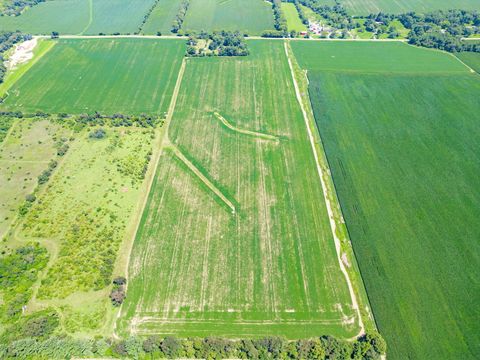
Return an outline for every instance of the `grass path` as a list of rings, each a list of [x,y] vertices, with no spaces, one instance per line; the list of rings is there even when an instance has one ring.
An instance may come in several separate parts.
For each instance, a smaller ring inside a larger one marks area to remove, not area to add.
[[[284,46],[290,69],[297,99],[302,111],[316,165],[323,192],[329,219],[331,229],[334,240],[338,263],[347,283],[352,303],[352,308],[356,311],[360,330],[357,336],[365,335],[365,326],[356,293],[343,259],[341,258],[347,255],[342,253],[342,244],[338,235],[337,223],[340,219],[336,218],[334,214],[334,205],[338,210],[339,206],[337,203],[333,204],[332,197],[329,193],[326,179],[330,173],[328,168],[328,164],[320,161],[319,151],[321,150],[319,140],[315,141],[314,132],[312,129],[314,126],[313,112],[311,108],[308,109],[308,115],[300,90],[292,63],[293,52],[291,50],[287,41],[285,41]]]
[[[232,214],[235,214],[236,210],[234,204],[224,195],[222,191],[215,186],[207,177],[203,175],[201,171],[190,161],[187,158],[176,146],[170,145],[168,148],[172,150],[175,156],[183,162],[202,182],[217,196],[231,209]]]
[[[87,0],[89,5],[89,21],[85,27],[78,35],[83,35],[88,29],[91,25],[93,21],[93,0]]]
[[[279,137],[273,135],[242,129],[236,127],[230,123],[222,116],[217,112],[213,112],[214,116],[218,119],[228,128],[236,132],[247,135],[259,138],[266,140],[275,141],[279,141]]]

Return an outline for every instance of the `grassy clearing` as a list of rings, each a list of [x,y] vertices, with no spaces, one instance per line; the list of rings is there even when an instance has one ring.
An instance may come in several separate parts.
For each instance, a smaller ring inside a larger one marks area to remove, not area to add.
[[[8,132],[2,132],[6,136],[0,146],[0,239],[6,235],[12,223],[18,215],[19,208],[25,201],[26,195],[31,194],[37,184],[37,178],[48,166],[49,161],[54,158],[56,152],[55,143],[58,138],[65,135],[65,131],[60,126],[52,124],[47,121],[16,120],[1,117],[2,124],[8,122]]]
[[[288,31],[294,31],[299,32],[308,30],[306,29],[308,28],[304,25],[299,17],[298,12],[294,4],[292,3],[283,3],[282,2],[281,7],[285,15],[287,21]]]
[[[341,2],[352,15],[367,15],[373,13],[383,12],[390,13],[401,13],[410,11],[423,12],[435,10],[460,9],[469,10],[480,10],[480,2],[477,0],[456,0],[453,4],[451,0],[405,0],[401,1],[383,0],[341,0]]]
[[[214,30],[238,30],[253,35],[259,35],[265,30],[274,28],[273,19],[273,12],[270,3],[260,0],[246,0],[242,1],[234,0],[191,0],[190,5],[183,27],[186,30],[204,30],[210,32]]]
[[[143,34],[155,35],[159,31],[163,34],[168,34],[171,32],[173,21],[174,21],[179,9],[181,1],[179,0],[171,1],[173,0],[159,0],[156,6],[149,17],[143,28]]]
[[[201,58],[188,60],[176,107],[148,201],[133,248],[130,264],[128,293],[118,325],[119,334],[131,331],[139,334],[156,333],[181,335],[220,335],[233,337],[281,334],[291,338],[324,334],[351,337],[359,331],[345,280],[339,268],[322,193],[303,118],[296,100],[291,77],[282,42],[253,41],[248,43],[252,55],[242,58]]]
[[[352,72],[339,60],[336,72],[333,63],[309,71],[310,93],[317,122],[324,143],[342,208],[377,323],[389,346],[388,358],[398,359],[431,357],[473,359],[480,350],[476,338],[479,331],[475,301],[480,289],[475,279],[479,277],[478,244],[475,240],[480,236],[478,222],[480,199],[477,193],[479,166],[478,124],[480,84],[477,76],[470,74],[466,68],[460,74],[452,56],[431,50],[428,65],[431,71],[423,70],[424,51],[415,48],[410,61],[401,68],[391,60],[392,48],[384,48],[382,71],[372,72],[370,64],[351,63]],[[327,48],[312,43],[310,50],[312,58],[328,59]],[[359,53],[352,43],[352,54]],[[405,55],[394,53],[398,57],[406,59]],[[306,50],[299,44],[302,55]],[[359,72],[360,64],[365,70]]]
[[[480,74],[480,55],[479,53],[469,52],[460,52],[462,53],[457,53],[456,55],[459,59],[465,63],[478,73]]]
[[[89,0],[54,0],[40,3],[27,10],[21,15],[17,17],[6,16],[0,17],[0,29],[11,30],[11,31],[20,30],[26,33],[37,34],[50,34],[53,30],[64,34],[76,34],[82,32],[89,21],[90,13],[89,4]]]
[[[90,40],[60,40],[57,45],[10,88],[9,94],[2,108],[25,111],[42,111],[50,113],[91,113],[95,111],[110,114],[117,113],[132,114],[145,112],[158,114],[165,112],[170,101],[172,90],[184,52],[184,40],[124,39],[94,39]]]

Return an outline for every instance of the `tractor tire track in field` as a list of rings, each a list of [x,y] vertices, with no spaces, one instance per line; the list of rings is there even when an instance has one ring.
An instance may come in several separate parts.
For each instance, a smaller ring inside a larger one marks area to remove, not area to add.
[[[289,45],[285,40],[284,47],[291,73],[297,99],[302,112],[314,156],[316,165],[322,188],[332,234],[334,240],[338,263],[347,283],[352,303],[352,307],[357,314],[360,330],[358,336],[365,335],[365,328],[355,292],[349,276],[341,257],[341,243],[336,232],[336,224],[333,212],[333,206],[328,196],[328,190],[324,178],[325,174],[321,167],[318,154],[315,145],[315,141],[313,135],[313,133],[308,120],[308,116],[304,106],[299,88],[295,75],[290,54],[288,50]]]
[[[185,164],[204,184],[218,197],[230,208],[234,215],[236,211],[235,205],[224,195],[222,191],[215,186],[194,164],[189,160],[187,158],[177,147],[173,145],[169,145],[168,148],[172,150],[173,154]]]
[[[267,140],[279,142],[279,137],[277,136],[264,133],[247,130],[236,127],[229,122],[221,115],[217,112],[213,112],[214,116],[219,120],[228,128],[236,132],[247,135]]]

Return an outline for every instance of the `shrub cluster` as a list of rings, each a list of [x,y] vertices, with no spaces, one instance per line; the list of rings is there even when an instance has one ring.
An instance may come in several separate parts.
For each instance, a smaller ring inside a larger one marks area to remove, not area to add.
[[[110,299],[112,303],[112,305],[116,307],[120,306],[123,302],[126,296],[125,289],[126,282],[126,278],[122,277],[118,277],[113,280],[113,286],[112,290],[110,294]]]
[[[46,1],[44,0],[8,0],[3,3],[3,10],[1,14],[0,12],[0,16],[19,16],[26,7],[31,7],[37,4]]]
[[[31,296],[31,289],[37,278],[38,272],[42,270],[47,265],[48,259],[48,253],[46,249],[42,247],[37,243],[31,243],[5,254],[0,257],[0,289],[2,289],[2,300],[0,303],[0,319],[4,322],[9,322],[17,318],[22,313],[22,309],[28,302]]]
[[[190,34],[187,45],[186,55],[192,57],[201,56],[247,56],[249,52],[243,35],[237,31],[235,32],[226,31],[214,32],[212,34],[208,34],[202,31],[199,35],[194,34]],[[200,47],[200,40],[204,40],[201,43],[205,45]]]
[[[173,22],[171,31],[174,33],[179,33],[179,31],[182,27],[185,18],[189,5],[189,0],[183,0],[180,5],[180,7],[175,19]]]
[[[231,340],[217,337],[179,339],[174,337],[165,337],[151,336],[145,339],[133,336],[123,340],[115,341],[110,339],[84,340],[75,339],[68,337],[51,337],[45,340],[41,340],[30,337],[7,344],[0,345],[0,357],[4,359],[19,358],[23,359],[44,358],[55,359],[75,357],[79,358],[96,357],[114,357],[128,359],[188,358],[195,359],[225,359],[229,358],[248,359],[307,359],[311,360],[320,359],[380,359],[387,349],[384,341],[378,333],[368,334],[353,342],[341,341],[329,336],[293,341],[288,341],[280,337],[269,337],[258,339]]]

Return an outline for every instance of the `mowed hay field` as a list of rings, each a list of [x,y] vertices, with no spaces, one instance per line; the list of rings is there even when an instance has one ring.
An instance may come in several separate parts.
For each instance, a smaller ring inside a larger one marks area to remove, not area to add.
[[[185,50],[185,43],[181,40],[131,39],[83,39],[81,40],[61,40],[9,89],[7,98],[1,108],[25,111],[42,111],[50,113],[91,113],[95,111],[108,114],[119,113],[129,114],[140,113],[161,113],[167,110],[173,88]]]
[[[422,358],[441,359],[477,359],[480,352],[478,337],[480,332],[478,303],[480,291],[479,227],[480,203],[479,189],[480,155],[478,122],[480,111],[480,79],[452,56],[439,52],[412,48],[402,44],[340,43],[305,44],[297,42],[292,45],[300,61],[309,70],[310,94],[318,126],[324,143],[343,211],[377,323],[389,346],[388,357],[392,359]],[[346,59],[357,58],[349,69]],[[391,62],[396,57],[402,62]]]
[[[191,0],[183,26],[183,30],[194,30],[198,31],[203,30],[210,32],[216,30],[228,30],[232,31],[237,30],[248,33],[250,35],[259,35],[265,30],[270,30],[274,28],[273,15],[273,11],[270,3],[260,0]]]
[[[53,30],[63,34],[77,34],[82,32],[87,26],[90,20],[89,0],[53,0],[42,2],[25,11],[22,15],[16,17],[8,16],[0,16],[0,29],[4,30],[13,31],[20,30],[26,33],[37,34],[50,34]]]
[[[285,15],[287,22],[288,30],[292,32],[292,30],[297,32],[306,31],[307,29],[306,25],[302,23],[297,10],[294,4],[292,3],[283,3],[282,2],[281,7]]]
[[[367,15],[373,13],[383,12],[390,13],[400,13],[412,11],[420,12],[424,12],[436,10],[461,9],[464,10],[480,10],[480,0],[474,0],[402,0],[398,1],[388,0],[341,0],[340,3],[346,7],[349,12],[354,15]]]
[[[175,19],[181,4],[181,0],[159,0],[156,5],[152,12],[148,18],[142,29],[142,33],[149,35],[155,35],[159,31],[163,34],[169,34],[171,31],[173,22]]]
[[[304,121],[295,97],[291,76],[282,41],[249,41],[250,55],[244,58],[200,58],[188,60],[173,118],[148,201],[131,254],[127,296],[117,328],[121,334],[130,331],[139,334],[175,334],[179,336],[210,336],[245,337],[275,334],[293,338],[330,334],[344,338],[356,335],[359,329],[344,276],[340,271],[322,192]]]

